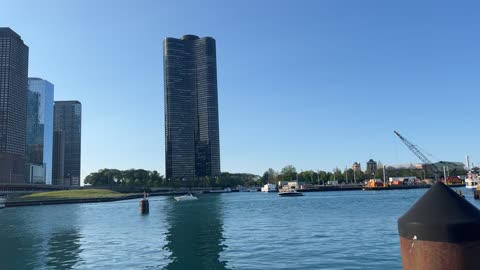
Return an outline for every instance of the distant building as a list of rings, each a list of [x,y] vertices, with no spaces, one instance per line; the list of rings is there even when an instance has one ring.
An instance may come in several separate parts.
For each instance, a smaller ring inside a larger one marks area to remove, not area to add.
[[[361,171],[361,164],[357,162],[354,162],[352,166],[352,170],[356,172]]]
[[[35,165],[35,167],[42,166],[44,173],[44,179],[39,181],[39,176],[36,178],[35,183],[52,184],[52,163],[53,141],[53,127],[54,85],[47,81],[39,78],[28,78],[27,108],[27,122],[26,145],[26,155],[28,167],[28,171],[32,171],[31,165]],[[26,176],[27,182],[34,183],[31,173]]]
[[[366,168],[366,172],[370,174],[373,172],[373,173],[376,172],[377,168],[377,162],[376,162],[372,159],[371,159],[367,162],[366,166],[367,164]]]
[[[465,169],[465,164],[462,162],[443,161],[442,161],[438,161],[440,162],[433,163],[439,168],[443,168],[444,167],[448,168],[449,171],[455,170],[459,170],[460,171]]]
[[[0,182],[24,183],[26,141],[27,99],[28,71],[28,64],[29,48],[24,43],[19,35],[9,28],[0,27],[0,32]]]
[[[415,163],[411,163],[409,164],[396,164],[386,165],[387,170],[388,169],[398,169],[421,170],[427,168],[427,170],[434,170],[431,168],[432,164]],[[448,167],[449,170],[464,170],[465,166],[465,164],[461,162],[444,161],[440,161],[433,164],[438,168]]]
[[[419,163],[414,163],[416,164],[411,163],[409,164],[396,164],[386,165],[386,168],[389,169],[421,169],[423,168],[423,164]]]
[[[210,37],[200,38],[193,35],[186,35],[181,38],[165,38],[164,43],[164,73],[165,101],[165,143],[166,179],[194,179],[195,177],[216,176],[220,175],[219,117],[218,112],[217,81],[216,50],[216,41]]]
[[[81,154],[81,121],[82,109],[80,101],[55,101],[54,106],[54,131],[63,131],[64,149],[64,160],[63,158],[64,171],[63,180],[65,185],[80,186]],[[57,166],[61,166],[61,162],[57,156],[55,163],[57,167],[53,169],[57,172],[62,170]],[[54,145],[58,146],[62,142],[55,141]],[[57,140],[62,136],[56,136]]]

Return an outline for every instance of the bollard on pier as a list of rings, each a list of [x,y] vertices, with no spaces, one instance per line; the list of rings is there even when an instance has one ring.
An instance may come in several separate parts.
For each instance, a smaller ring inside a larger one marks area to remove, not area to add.
[[[480,269],[480,263],[477,258],[480,253],[480,210],[450,188],[441,183],[435,183],[398,221],[403,269],[408,270],[418,269],[427,270]]]

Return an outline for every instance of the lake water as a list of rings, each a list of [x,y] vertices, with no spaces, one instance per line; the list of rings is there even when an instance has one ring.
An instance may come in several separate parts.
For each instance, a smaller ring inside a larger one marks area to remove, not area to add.
[[[139,213],[138,200],[104,203],[7,208],[0,211],[0,269],[253,269],[401,269],[401,264],[397,220],[427,189],[411,190],[325,192],[307,193],[302,197],[283,198],[273,193],[238,193],[205,195],[192,202],[177,202],[171,197],[150,197],[150,213],[144,216]],[[474,200],[471,191],[465,191],[467,199],[479,207],[480,203]]]

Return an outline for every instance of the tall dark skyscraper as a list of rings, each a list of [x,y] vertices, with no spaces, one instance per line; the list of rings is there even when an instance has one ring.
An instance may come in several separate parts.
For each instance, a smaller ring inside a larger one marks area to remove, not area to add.
[[[185,35],[181,39],[169,38],[164,39],[164,71],[165,105],[166,175],[167,179],[194,179],[195,177],[216,176],[220,174],[219,124],[218,115],[217,77],[216,56],[216,44],[214,39],[210,37],[199,38],[193,35]]]
[[[63,169],[64,173],[62,181],[65,185],[80,186],[81,155],[81,103],[78,101],[55,101],[54,106],[54,126],[55,134],[53,143],[55,148],[54,152],[53,161],[54,167],[52,171],[56,173],[53,182],[59,184],[58,181],[59,176],[57,174],[62,169],[57,166],[62,166],[61,154],[59,152],[63,146]],[[61,134],[57,132],[61,130]],[[64,140],[61,142],[57,140]]]
[[[27,101],[28,73],[28,61],[29,49],[24,43],[19,35],[9,28],[0,28],[0,182],[24,182],[26,139]]]
[[[53,150],[52,157],[53,155],[52,176],[52,183],[55,185],[63,185],[67,184],[64,177],[64,163],[65,145],[65,141],[64,134],[62,130],[55,130],[53,134]]]

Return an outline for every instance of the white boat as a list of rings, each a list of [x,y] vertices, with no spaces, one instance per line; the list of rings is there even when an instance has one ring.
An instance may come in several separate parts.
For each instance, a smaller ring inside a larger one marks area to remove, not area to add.
[[[0,197],[0,208],[5,208],[5,206],[6,198]]]
[[[291,189],[293,190],[279,192],[278,195],[281,196],[287,197],[294,196],[301,196],[305,195],[301,192],[299,192],[294,189]]]
[[[261,189],[262,192],[273,192],[277,191],[276,185],[274,184],[265,184]]]
[[[476,187],[480,185],[480,180],[478,176],[479,175],[474,174],[470,172],[469,171],[468,176],[465,180],[465,187],[469,189],[473,189],[478,188]]]
[[[211,190],[205,193],[228,193],[232,192],[231,188],[226,188],[222,190]]]
[[[465,181],[465,188],[472,189],[478,188],[477,187],[479,184],[480,186],[480,179],[476,178],[466,178]]]
[[[174,200],[181,201],[188,201],[197,200],[198,198],[194,196],[190,193],[189,194],[181,195],[183,196],[179,196],[173,197],[176,199]]]

